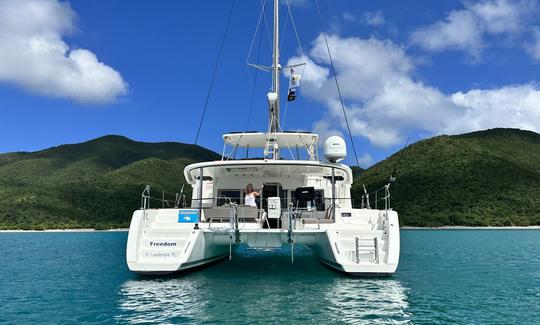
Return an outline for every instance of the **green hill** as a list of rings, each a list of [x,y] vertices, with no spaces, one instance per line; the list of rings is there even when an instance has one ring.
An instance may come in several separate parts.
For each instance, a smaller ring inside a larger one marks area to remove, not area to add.
[[[183,168],[190,163],[221,158],[216,153],[198,146],[178,143],[150,143],[136,142],[124,137],[116,136],[105,136],[85,143],[64,145],[32,153],[19,152],[0,155],[0,229],[87,228],[107,228],[128,226],[131,213],[140,203],[140,194],[146,184],[151,184],[154,189],[153,195],[160,196],[161,189],[179,191],[184,181]],[[190,188],[186,187],[188,197],[190,197]]]
[[[386,184],[393,170],[397,169],[397,182],[391,186],[392,200],[392,207],[399,212],[401,225],[418,226],[467,225],[476,226],[540,225],[540,134],[514,129],[492,129],[455,136],[439,136],[415,143],[363,172],[354,185],[353,195],[356,202],[360,202],[361,187],[364,183],[370,192]]]
[[[190,163],[220,159],[219,155],[202,147],[178,143],[150,143],[136,142],[121,136],[105,136],[85,143],[64,145],[32,153],[20,152],[0,154],[0,229],[91,228],[127,227],[133,210],[140,206],[140,194],[146,184],[152,184],[153,196],[159,196],[162,189],[177,193],[184,183],[183,168]],[[468,225],[540,225],[540,134],[512,129],[495,129],[455,136],[440,136],[418,142],[366,170],[358,168],[353,169],[356,180],[352,192],[355,203],[359,204],[363,184],[371,191],[384,185],[394,169],[397,169],[397,182],[391,186],[392,207],[399,212],[401,225],[419,226]],[[190,198],[190,187],[185,187],[185,194]],[[167,198],[174,199],[171,193]]]

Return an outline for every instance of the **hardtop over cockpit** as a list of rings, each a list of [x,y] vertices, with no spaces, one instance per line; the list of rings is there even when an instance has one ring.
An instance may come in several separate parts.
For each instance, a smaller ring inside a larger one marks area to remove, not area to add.
[[[239,159],[247,159],[257,157],[260,159],[281,159],[282,156],[292,160],[306,160],[315,161],[319,160],[318,149],[318,145],[319,135],[307,132],[286,131],[284,132],[236,132],[223,135],[224,144],[222,154],[222,160]]]

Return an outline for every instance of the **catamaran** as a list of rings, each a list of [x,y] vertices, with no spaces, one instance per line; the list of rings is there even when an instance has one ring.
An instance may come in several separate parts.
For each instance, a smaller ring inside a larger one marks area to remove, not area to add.
[[[265,249],[270,255],[273,250],[289,245],[293,261],[295,245],[307,245],[322,263],[335,270],[356,276],[382,276],[394,274],[398,265],[400,250],[400,237],[398,213],[390,208],[390,184],[386,185],[376,201],[382,201],[382,208],[371,208],[367,195],[363,196],[361,208],[354,208],[351,193],[353,174],[350,167],[342,163],[348,154],[345,142],[341,137],[332,136],[325,140],[323,157],[319,157],[319,135],[307,132],[287,132],[280,129],[280,74],[291,67],[281,67],[279,63],[279,0],[274,0],[272,67],[265,68],[272,73],[272,87],[267,96],[269,111],[269,127],[267,132],[244,132],[223,134],[224,149],[220,160],[191,164],[184,169],[184,176],[193,189],[190,207],[150,208],[150,186],[142,193],[141,208],[133,212],[127,241],[126,258],[129,269],[136,273],[146,275],[166,274],[190,269],[231,257],[239,245]],[[262,158],[247,157],[248,151],[264,153]],[[246,158],[236,159],[236,153],[241,147],[246,153]],[[281,154],[287,150],[291,155],[290,159],[283,158]],[[295,96],[293,87],[288,94]]]

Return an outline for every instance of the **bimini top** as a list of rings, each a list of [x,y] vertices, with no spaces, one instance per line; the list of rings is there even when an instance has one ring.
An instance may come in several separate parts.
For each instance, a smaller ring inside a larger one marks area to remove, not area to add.
[[[223,137],[225,144],[241,147],[259,148],[263,148],[267,147],[269,143],[277,143],[282,147],[307,147],[316,146],[319,136],[308,132],[286,132],[274,133],[252,132],[247,133],[234,133],[224,134]]]

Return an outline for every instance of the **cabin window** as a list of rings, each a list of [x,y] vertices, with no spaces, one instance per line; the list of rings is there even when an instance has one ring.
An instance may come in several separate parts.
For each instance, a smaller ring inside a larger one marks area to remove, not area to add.
[[[281,209],[287,209],[288,205],[288,190],[285,190],[281,189],[280,192],[281,205]]]
[[[228,198],[233,202],[238,203],[236,204],[241,204],[241,191],[239,190],[234,190],[222,189],[224,190],[219,190],[218,194],[217,203],[218,206],[221,206],[229,202],[227,198]]]
[[[314,198],[309,204],[311,208],[316,210],[317,211],[325,211],[324,189],[315,189],[314,192]],[[294,198],[294,193],[291,193],[291,201],[293,202],[294,206],[302,209],[306,209],[308,205],[307,201],[302,200],[298,201]]]
[[[320,189],[316,189],[315,192],[315,197],[314,201],[315,205],[317,211],[325,211],[325,205],[324,194],[324,190]]]

